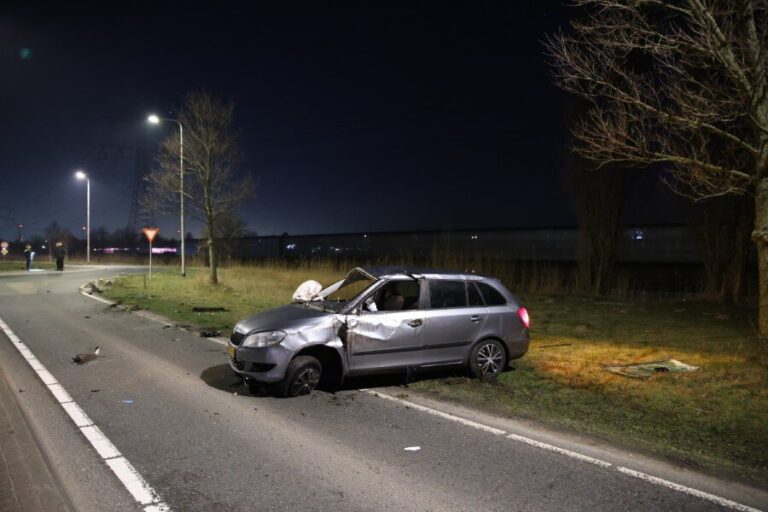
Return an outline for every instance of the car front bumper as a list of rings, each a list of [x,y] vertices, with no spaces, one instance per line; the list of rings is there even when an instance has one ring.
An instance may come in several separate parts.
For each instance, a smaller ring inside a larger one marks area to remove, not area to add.
[[[241,376],[268,383],[280,382],[284,379],[287,367],[293,356],[293,352],[280,345],[269,347],[254,348],[237,346],[230,342],[228,349],[230,367]]]

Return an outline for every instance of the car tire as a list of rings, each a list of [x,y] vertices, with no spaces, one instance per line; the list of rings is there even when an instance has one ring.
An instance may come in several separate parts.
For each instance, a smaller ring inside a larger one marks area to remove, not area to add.
[[[469,367],[473,376],[482,380],[493,380],[507,367],[507,357],[503,346],[499,341],[492,339],[486,339],[477,344],[473,349],[470,355]]]
[[[286,375],[283,381],[281,381],[277,387],[277,395],[283,397],[295,397],[310,394],[318,385],[322,377],[322,366],[319,360],[315,357],[306,355],[307,356],[297,356],[290,362],[286,370]]]

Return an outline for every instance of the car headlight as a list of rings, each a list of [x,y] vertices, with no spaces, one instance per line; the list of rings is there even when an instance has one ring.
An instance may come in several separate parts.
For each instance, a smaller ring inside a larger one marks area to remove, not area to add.
[[[246,337],[241,346],[246,347],[267,347],[279,344],[285,337],[286,333],[282,331],[267,331],[252,334]]]

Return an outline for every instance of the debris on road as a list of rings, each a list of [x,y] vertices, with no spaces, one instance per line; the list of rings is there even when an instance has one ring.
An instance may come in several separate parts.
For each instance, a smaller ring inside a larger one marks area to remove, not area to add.
[[[420,446],[410,446],[404,448],[404,451],[410,452],[414,452],[422,450]]]
[[[221,335],[221,331],[220,330],[210,329],[201,329],[200,334],[199,332],[200,337],[204,337],[207,338],[212,337],[216,337]]]
[[[622,365],[603,365],[605,369],[611,372],[628,377],[645,379],[659,373],[668,373],[689,372],[697,370],[699,367],[686,364],[674,359],[668,358],[660,360],[647,362]]]
[[[134,403],[134,400],[130,399],[125,399],[120,401],[121,403],[129,405]]]
[[[100,389],[91,389],[90,391],[91,393],[95,393],[100,392]]]
[[[77,354],[76,356],[72,357],[72,362],[80,365],[85,364],[94,360],[99,356],[100,350],[100,346],[97,346],[92,353]]]

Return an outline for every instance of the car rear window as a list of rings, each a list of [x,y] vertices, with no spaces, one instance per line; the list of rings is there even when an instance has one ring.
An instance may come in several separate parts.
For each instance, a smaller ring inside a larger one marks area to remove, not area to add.
[[[507,301],[503,295],[497,290],[491,286],[485,283],[477,283],[477,287],[478,286],[485,300],[486,305],[489,306],[505,305]]]
[[[430,298],[430,307],[434,309],[444,308],[467,307],[467,296],[465,283],[461,281],[450,281],[436,280],[429,282]]]

